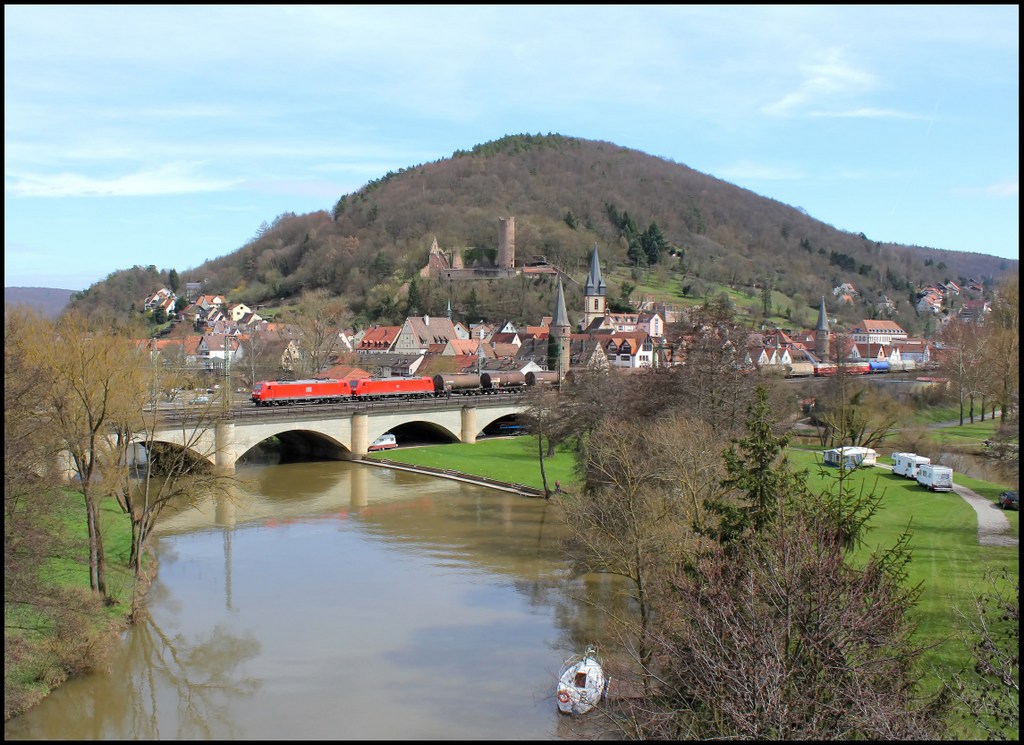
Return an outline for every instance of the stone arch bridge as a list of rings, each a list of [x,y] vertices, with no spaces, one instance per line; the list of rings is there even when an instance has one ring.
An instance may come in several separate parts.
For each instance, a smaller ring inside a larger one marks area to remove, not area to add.
[[[237,460],[267,438],[277,437],[299,446],[307,454],[328,459],[355,460],[366,454],[369,444],[381,435],[403,425],[414,424],[425,427],[443,439],[472,444],[486,427],[501,419],[524,412],[525,406],[521,399],[512,395],[474,397],[469,400],[456,398],[393,402],[387,401],[352,404],[236,409],[213,422],[192,423],[188,418],[166,418],[152,433],[152,441],[185,447],[224,471],[233,473]]]

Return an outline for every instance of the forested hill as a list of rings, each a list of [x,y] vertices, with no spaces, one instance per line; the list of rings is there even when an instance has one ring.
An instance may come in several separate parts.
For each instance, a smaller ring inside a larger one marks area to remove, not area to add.
[[[205,289],[251,305],[286,303],[305,290],[323,288],[346,299],[358,321],[395,323],[408,312],[442,313],[452,296],[457,311],[473,312],[486,319],[535,323],[552,310],[549,286],[530,287],[525,280],[442,283],[417,280],[415,309],[408,306],[408,284],[425,264],[434,238],[443,251],[461,249],[467,266],[493,262],[498,242],[498,217],[514,217],[516,262],[541,254],[582,283],[591,249],[596,244],[608,272],[627,267],[622,280],[641,285],[653,276],[672,286],[706,291],[726,287],[748,293],[766,285],[797,307],[816,307],[819,298],[845,282],[856,287],[865,310],[884,293],[909,312],[915,289],[933,282],[995,279],[1017,269],[1018,262],[979,254],[879,243],[862,234],[839,231],[796,209],[674,162],[611,144],[556,135],[515,135],[457,152],[449,158],[388,173],[354,193],[344,195],[328,210],[303,215],[285,214],[269,220],[249,243],[199,267],[133,268],[114,273],[75,298],[73,304],[88,311],[126,312],[146,294],[167,283],[167,269],[176,269],[181,282],[206,280]],[[570,285],[567,303],[576,301],[581,289]],[[621,289],[609,281],[610,298]]]

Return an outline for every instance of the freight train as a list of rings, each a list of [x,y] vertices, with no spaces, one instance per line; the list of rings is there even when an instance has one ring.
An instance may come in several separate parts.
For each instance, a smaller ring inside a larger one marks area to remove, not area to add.
[[[459,396],[491,395],[517,393],[534,386],[547,386],[557,383],[558,373],[542,371],[528,373],[496,371],[480,373],[455,373],[412,377],[365,378],[351,381],[323,378],[287,381],[261,381],[252,386],[251,399],[256,406],[267,406],[356,401],[403,400]]]
[[[912,360],[895,363],[871,360],[873,361],[833,363],[821,362],[815,363],[805,362],[786,365],[784,369],[784,377],[788,378],[809,377],[827,377],[834,376],[841,370],[850,375],[886,374],[892,372],[912,371],[917,368],[916,362]]]

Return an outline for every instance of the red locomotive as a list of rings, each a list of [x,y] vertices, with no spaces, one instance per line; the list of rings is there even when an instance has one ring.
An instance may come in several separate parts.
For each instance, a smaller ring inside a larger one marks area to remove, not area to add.
[[[536,385],[546,386],[557,384],[557,373],[544,371],[523,374],[518,372],[466,373],[415,377],[364,378],[346,382],[334,379],[319,379],[287,381],[264,381],[256,383],[252,390],[252,401],[258,406],[284,405],[302,403],[332,403],[344,401],[361,401],[407,399],[460,395],[482,395],[498,393],[514,393]]]
[[[432,397],[435,392],[434,381],[432,377],[415,377],[366,378],[350,381],[351,393],[354,400],[376,400],[394,398],[402,399]]]
[[[345,382],[334,379],[309,379],[289,381],[267,381],[257,382],[252,389],[252,401],[258,406],[285,405],[299,403],[329,403],[348,400],[352,397],[350,388]]]

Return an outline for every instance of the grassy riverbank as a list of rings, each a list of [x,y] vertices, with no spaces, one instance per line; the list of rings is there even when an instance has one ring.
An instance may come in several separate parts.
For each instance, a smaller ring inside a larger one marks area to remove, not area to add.
[[[871,521],[864,545],[854,553],[853,561],[863,560],[873,551],[893,547],[904,529],[912,530],[912,559],[908,569],[908,583],[922,585],[922,595],[914,612],[919,642],[931,647],[925,655],[922,668],[929,686],[934,688],[969,664],[969,654],[956,631],[962,622],[957,611],[971,612],[974,593],[985,588],[985,573],[1006,568],[1014,580],[1018,575],[1018,547],[978,545],[976,511],[956,493],[933,493],[882,468],[866,468],[851,472],[846,488],[854,491],[873,490],[883,495],[882,507]],[[525,437],[482,440],[474,445],[455,444],[388,451],[388,460],[451,470],[542,488],[536,437]],[[550,488],[559,479],[564,488],[577,488],[573,454],[567,450],[544,462]],[[796,470],[809,469],[811,486],[826,487],[828,476],[819,473],[820,454],[814,450],[790,450],[789,456]],[[1004,486],[956,475],[955,480],[994,502]],[[1017,512],[1006,513],[1012,534],[1019,538],[1019,520]]]
[[[40,565],[39,574],[47,598],[39,598],[45,613],[34,606],[5,602],[5,721],[34,705],[67,679],[103,667],[109,652],[117,640],[117,632],[124,627],[131,612],[134,577],[127,567],[131,538],[129,521],[112,499],[103,504],[101,515],[107,563],[106,579],[111,601],[104,603],[89,590],[87,534],[81,494],[66,490],[58,504],[58,515],[66,540],[54,540],[50,559]]]
[[[851,474],[850,487],[879,490],[883,495],[883,506],[870,525],[866,545],[853,558],[863,558],[871,549],[891,547],[905,527],[913,530],[909,583],[921,583],[924,591],[915,612],[920,642],[935,645],[926,655],[923,669],[933,687],[968,663],[968,653],[956,633],[959,622],[956,609],[970,610],[973,592],[984,589],[985,571],[1006,568],[1014,580],[1019,572],[1017,547],[978,546],[975,511],[956,494],[933,494],[882,469],[862,469]],[[4,603],[9,646],[5,658],[5,719],[38,701],[68,677],[102,665],[107,651],[130,612],[134,580],[126,566],[130,541],[130,524],[115,503],[107,502],[102,510],[109,586],[115,604],[106,607],[90,596],[84,546],[85,524],[80,495],[68,491],[61,515],[76,542],[75,551],[55,555],[40,569],[46,582],[77,596],[82,610],[58,620],[41,617]],[[386,459],[411,465],[445,469],[540,489],[544,487],[535,436],[508,438],[487,438],[473,445],[456,444],[394,450],[383,454]],[[543,461],[548,488],[558,481],[567,489],[578,488],[573,452],[563,449]],[[955,481],[994,501],[1004,486],[955,475]],[[817,473],[817,452],[790,450],[793,465]],[[1013,535],[1019,537],[1019,514],[1006,512]]]
[[[460,443],[425,447],[401,448],[381,453],[381,458],[396,462],[439,469],[452,469],[468,475],[484,477],[513,484],[519,484],[542,491],[544,485],[538,453],[537,437],[531,436],[483,439],[472,445]],[[572,451],[559,448],[554,457],[544,458],[544,471],[549,489],[553,491],[556,481],[560,481],[564,487],[575,481],[575,463]],[[372,454],[366,459],[373,460]]]

